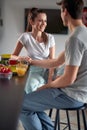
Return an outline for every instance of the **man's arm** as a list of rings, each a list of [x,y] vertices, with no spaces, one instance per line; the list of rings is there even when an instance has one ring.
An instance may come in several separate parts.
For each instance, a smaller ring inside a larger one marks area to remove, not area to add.
[[[67,65],[69,66],[65,66],[64,74],[61,76],[57,78],[53,81],[45,85],[44,85],[40,88],[38,89],[52,88],[64,88],[70,85],[76,80],[79,67],[77,66],[73,66]]]
[[[59,54],[58,58],[54,59],[40,60],[32,60],[28,62],[31,62],[32,65],[38,66],[42,67],[47,68],[57,67],[61,65],[65,62],[64,54],[64,50],[61,54],[60,52],[60,56]]]

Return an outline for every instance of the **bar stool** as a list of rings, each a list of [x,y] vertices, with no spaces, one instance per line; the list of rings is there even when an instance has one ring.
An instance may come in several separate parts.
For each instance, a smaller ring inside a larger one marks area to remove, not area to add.
[[[63,128],[65,129],[62,130],[64,130],[68,127],[69,130],[71,130],[70,120],[69,115],[69,111],[76,111],[77,115],[77,122],[78,130],[81,130],[81,125],[80,116],[80,112],[81,110],[83,120],[84,128],[84,130],[87,130],[87,122],[85,112],[86,107],[87,109],[87,104],[82,105],[84,106],[78,107],[70,108],[56,109],[56,113],[54,123],[54,130],[57,130],[57,126],[58,126],[58,130],[60,130],[60,124],[64,124],[67,126]],[[61,122],[60,121],[60,110],[64,110],[66,113],[67,123]],[[50,109],[49,116],[50,117],[52,117],[53,109]]]

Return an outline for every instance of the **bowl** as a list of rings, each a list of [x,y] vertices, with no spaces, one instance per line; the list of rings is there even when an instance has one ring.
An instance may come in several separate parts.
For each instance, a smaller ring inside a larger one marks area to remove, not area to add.
[[[11,56],[11,54],[1,54],[1,58],[4,59],[9,59]]]
[[[11,56],[11,54],[2,54],[0,55],[1,57],[1,63],[5,65],[8,65],[8,61]]]
[[[15,65],[19,62],[17,60],[10,58],[8,61],[9,65]]]
[[[0,78],[3,79],[11,79],[12,77],[13,72],[12,74],[12,72],[6,73],[4,73],[0,72]]]

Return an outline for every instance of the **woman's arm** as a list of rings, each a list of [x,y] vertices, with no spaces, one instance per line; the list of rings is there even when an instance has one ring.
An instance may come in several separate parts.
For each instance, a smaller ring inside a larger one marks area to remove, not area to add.
[[[14,51],[11,56],[11,58],[13,58],[17,60],[18,60],[19,56],[19,54],[21,51],[23,47],[24,46],[20,43],[22,42],[18,42],[15,49],[14,50]]]

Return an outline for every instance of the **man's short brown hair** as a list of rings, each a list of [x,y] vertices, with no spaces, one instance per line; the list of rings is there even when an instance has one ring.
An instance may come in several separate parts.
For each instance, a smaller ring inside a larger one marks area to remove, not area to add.
[[[59,2],[57,2],[57,5],[61,5],[64,10],[65,7],[73,19],[78,19],[82,17],[82,13],[84,5],[84,4],[83,0],[62,0]]]

